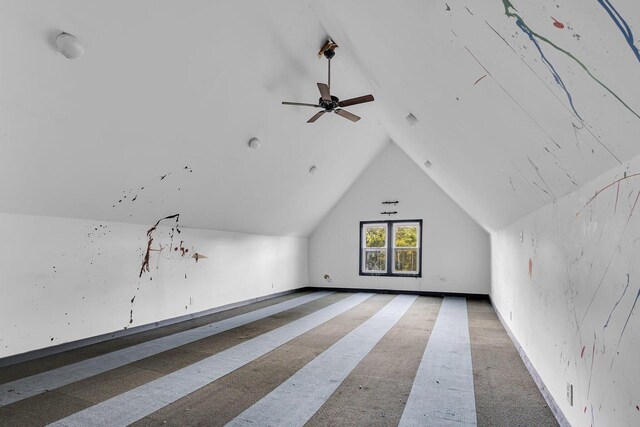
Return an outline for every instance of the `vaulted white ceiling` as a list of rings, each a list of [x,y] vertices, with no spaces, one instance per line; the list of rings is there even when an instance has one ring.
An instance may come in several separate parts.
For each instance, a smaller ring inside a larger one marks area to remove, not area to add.
[[[0,22],[0,211],[152,224],[163,216],[181,212],[181,223],[193,227],[271,234],[307,235],[391,138],[485,228],[499,228],[569,192],[608,169],[640,152],[640,57],[633,31],[640,23],[640,3],[628,0],[534,2],[482,1],[245,1],[223,2],[199,1],[4,1]],[[326,61],[315,56],[328,35],[340,45],[332,65],[332,92],[342,99],[372,93],[376,102],[347,108],[364,118],[355,124],[336,116],[323,117],[314,124],[306,124],[314,109],[281,106],[280,101],[316,102],[318,97],[316,82],[326,82]],[[70,61],[55,51],[54,38],[62,30],[76,35],[87,46],[84,57]],[[263,141],[260,150],[250,150],[245,143],[254,135]],[[410,112],[419,119],[413,128],[404,119]],[[313,164],[319,168],[315,176],[307,172]]]

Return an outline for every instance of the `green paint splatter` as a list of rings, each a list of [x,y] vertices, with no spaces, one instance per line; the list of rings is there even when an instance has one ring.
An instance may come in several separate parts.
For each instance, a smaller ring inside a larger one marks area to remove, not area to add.
[[[578,59],[572,54],[566,50],[558,46],[545,37],[535,32],[527,25],[523,19],[517,12],[517,10],[513,5],[510,0],[502,0],[505,10],[505,15],[510,18],[512,17],[519,21],[521,26],[525,28],[534,36],[539,40],[543,41],[557,50],[563,53],[574,61],[596,82],[614,97],[635,116],[640,119],[640,115],[637,113],[615,93],[601,81]]]

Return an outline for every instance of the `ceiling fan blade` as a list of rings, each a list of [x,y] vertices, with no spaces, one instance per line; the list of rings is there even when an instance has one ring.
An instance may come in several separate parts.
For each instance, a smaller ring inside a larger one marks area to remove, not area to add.
[[[303,106],[316,107],[320,108],[320,106],[315,104],[304,103],[290,102],[283,101],[282,104],[285,105],[290,105]]]
[[[356,122],[361,119],[360,118],[360,117],[349,112],[345,110],[339,109],[334,111],[336,112],[335,113],[343,117],[352,121],[352,122]]]
[[[362,96],[345,100],[339,102],[338,104],[340,107],[344,107],[363,103],[370,102],[374,101],[374,97],[370,94],[368,95]]]
[[[322,83],[317,83],[321,96],[322,99],[326,101],[331,102],[331,97],[329,88],[326,84]]]
[[[327,111],[323,110],[317,113],[308,120],[307,123],[312,123],[314,122],[324,114]]]

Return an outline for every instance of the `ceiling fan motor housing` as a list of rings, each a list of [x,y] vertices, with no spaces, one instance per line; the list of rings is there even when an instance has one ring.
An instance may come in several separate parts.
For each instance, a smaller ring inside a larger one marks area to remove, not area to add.
[[[335,56],[335,51],[333,48],[329,48],[329,49],[324,50],[324,56],[328,59],[330,60],[331,59]]]
[[[322,98],[323,97],[319,98],[319,105],[327,111],[329,112],[339,107],[339,99],[335,96],[331,95],[331,101],[327,101]]]

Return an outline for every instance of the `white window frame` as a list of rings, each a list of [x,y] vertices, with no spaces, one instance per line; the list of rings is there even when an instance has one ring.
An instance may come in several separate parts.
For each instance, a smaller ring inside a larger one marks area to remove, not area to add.
[[[414,222],[406,221],[408,222],[396,222],[392,223],[392,238],[391,259],[392,273],[398,275],[416,275],[421,271],[420,266],[420,258],[421,250],[420,252],[421,237],[421,225],[418,221]],[[397,249],[408,249],[416,251],[416,270],[407,271],[401,270],[396,270],[396,262],[395,255]],[[416,227],[417,234],[416,245],[415,247],[396,247],[396,232],[399,227]]]
[[[388,255],[389,235],[389,231],[387,223],[383,222],[378,223],[370,223],[362,225],[362,239],[361,246],[362,250],[361,263],[362,261],[361,270],[362,272],[370,274],[386,274],[388,270]],[[366,228],[385,228],[385,243],[383,247],[368,248],[366,245]],[[366,252],[380,252],[382,251],[385,255],[385,265],[384,270],[368,270],[366,267]]]

